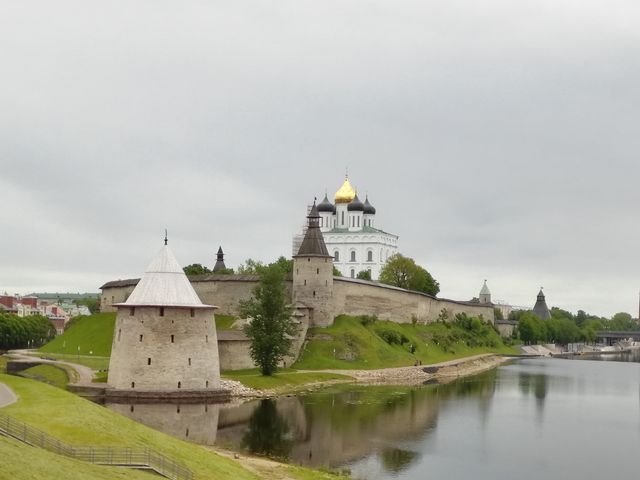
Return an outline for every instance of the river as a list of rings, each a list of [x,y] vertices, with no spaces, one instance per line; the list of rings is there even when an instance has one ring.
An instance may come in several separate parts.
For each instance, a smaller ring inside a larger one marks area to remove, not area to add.
[[[379,479],[421,479],[428,478],[467,479],[593,479],[638,476],[636,453],[640,446],[640,351],[633,354],[601,357],[606,361],[547,359],[522,359],[477,376],[458,380],[449,384],[414,387],[372,387],[344,385],[305,395],[247,402],[241,405],[107,405],[112,409],[178,437],[203,444],[218,445],[282,459],[305,466],[348,469],[354,478]]]

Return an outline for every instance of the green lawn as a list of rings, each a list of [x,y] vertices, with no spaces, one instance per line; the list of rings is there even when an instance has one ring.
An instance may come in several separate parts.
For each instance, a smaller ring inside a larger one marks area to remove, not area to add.
[[[349,380],[353,378],[345,375],[325,373],[299,373],[292,369],[280,370],[275,374],[271,376],[262,376],[257,368],[249,370],[240,370],[223,372],[223,378],[239,381],[244,385],[251,388],[260,389],[271,389],[283,387],[297,386],[310,383],[334,380]]]
[[[498,333],[489,326],[484,326],[481,332],[475,333],[455,325],[438,323],[423,325],[401,324],[385,321],[363,322],[360,318],[340,315],[331,327],[310,329],[313,338],[307,342],[300,358],[292,367],[299,369],[372,369],[413,365],[419,359],[425,364],[431,364],[462,357],[485,353],[516,353],[512,347],[505,346]],[[382,337],[402,339],[403,343],[390,343]],[[411,346],[415,347],[415,353],[410,353]]]
[[[236,318],[232,316],[222,315],[215,314],[215,321],[217,330],[228,330],[232,328],[232,324],[236,321]]]
[[[2,458],[2,467],[0,471],[0,479],[25,480],[47,479],[84,480],[90,479],[95,480],[152,480],[162,478],[154,474],[138,470],[100,466],[78,461],[27,445],[11,438],[0,436],[0,458]]]
[[[0,380],[14,390],[19,397],[19,401],[0,410],[72,445],[113,445],[153,449],[169,457],[180,461],[193,471],[196,479],[223,479],[246,480],[259,478],[257,475],[243,468],[240,463],[212,452],[204,447],[183,441],[145,426],[64,390],[25,378],[1,374]],[[121,470],[105,467],[95,467],[77,462],[30,447],[25,447],[10,441],[5,441],[0,444],[2,463],[0,478],[22,479],[129,478],[154,478],[146,474],[128,470]],[[336,478],[325,473],[283,465],[282,468],[290,478],[305,480]],[[8,476],[4,476],[8,472],[13,472]],[[262,478],[271,478],[267,474]]]
[[[51,365],[39,365],[25,370],[19,373],[20,376],[31,379],[41,381],[59,388],[65,389],[68,383],[69,377],[64,369]]]
[[[100,313],[87,316],[78,317],[72,320],[73,323],[66,329],[64,333],[39,349],[41,352],[73,355],[106,357],[110,357],[116,314],[114,313]]]

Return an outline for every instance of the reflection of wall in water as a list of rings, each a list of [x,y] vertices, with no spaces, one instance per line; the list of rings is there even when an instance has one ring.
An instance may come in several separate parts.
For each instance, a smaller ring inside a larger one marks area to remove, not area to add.
[[[436,425],[438,404],[438,398],[422,390],[414,390],[400,396],[388,397],[383,396],[375,399],[377,406],[368,415],[366,407],[358,403],[358,394],[338,393],[334,395],[323,395],[303,397],[288,397],[275,400],[277,413],[288,425],[287,437],[293,440],[287,457],[297,464],[317,466],[321,465],[334,466],[350,462],[368,454],[378,446],[397,441],[417,438]],[[239,447],[246,438],[250,417],[260,405],[260,401],[246,403],[233,409],[222,409],[218,429],[218,444]]]
[[[150,427],[181,439],[204,445],[213,445],[216,440],[219,417],[220,405],[186,404],[182,405],[170,404],[138,404],[134,405],[124,404],[106,404],[107,408]]]

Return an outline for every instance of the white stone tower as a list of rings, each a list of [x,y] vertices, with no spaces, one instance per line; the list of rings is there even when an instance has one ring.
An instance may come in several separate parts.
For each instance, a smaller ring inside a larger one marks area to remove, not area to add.
[[[117,313],[108,380],[111,392],[130,397],[174,397],[205,398],[220,395],[220,378],[217,339],[214,317],[214,306],[202,304],[178,262],[169,248],[165,237],[165,244],[150,265],[130,296],[124,303],[116,304]]]
[[[487,284],[487,280],[485,278],[483,286],[479,294],[479,302],[482,304],[490,304],[492,303],[491,298],[491,293],[489,289]]]
[[[308,216],[308,225],[306,233],[298,252],[293,258],[294,262],[293,269],[293,297],[294,303],[301,303],[310,309],[309,318],[311,326],[328,326],[332,324],[334,314],[332,306],[333,288],[333,257],[329,255],[320,228],[320,217],[315,201]]]

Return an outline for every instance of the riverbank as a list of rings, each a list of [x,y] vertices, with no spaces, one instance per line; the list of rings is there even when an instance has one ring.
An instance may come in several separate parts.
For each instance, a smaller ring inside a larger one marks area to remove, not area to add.
[[[194,473],[195,479],[222,478],[233,478],[239,480],[251,480],[263,478],[289,480],[330,480],[339,478],[333,474],[271,461],[258,471],[252,466],[254,462],[247,457],[183,441],[134,421],[66,391],[32,380],[14,376],[0,374],[0,383],[8,393],[1,411],[67,443],[80,446],[85,445],[150,448],[183,463]],[[58,478],[42,472],[57,472],[76,465],[79,470],[86,474],[85,478],[150,478],[147,474],[133,470],[124,471],[118,468],[97,466],[71,460],[37,448],[29,447],[29,462],[31,466],[38,466],[38,476],[16,474],[10,478]],[[26,449],[18,441],[0,436],[0,453]],[[20,472],[20,466],[25,463],[25,456],[4,458],[3,470]]]
[[[230,389],[234,397],[243,398],[271,398],[283,395],[298,394],[316,390],[337,384],[398,385],[408,386],[429,383],[447,383],[459,378],[475,375],[494,368],[511,360],[511,357],[492,354],[481,354],[428,365],[423,365],[366,370],[361,369],[347,370],[328,369],[324,370],[299,370],[300,374],[312,373],[317,374],[322,373],[327,374],[340,375],[347,378],[311,382],[298,385],[285,386],[273,389],[253,389],[236,380],[227,379],[223,380],[224,387]]]
[[[286,370],[271,377],[262,377],[257,370],[233,372],[226,372],[221,380],[221,387],[230,391],[233,398],[268,398],[308,392],[334,385],[351,383],[375,385],[418,385],[426,383],[446,383],[461,377],[474,375],[495,368],[511,359],[507,356],[485,353],[431,364],[375,369],[350,369]],[[107,385],[99,382],[91,382],[95,372],[83,365],[41,357],[39,353],[22,350],[9,352],[9,357],[21,361],[33,361],[37,359],[45,364],[59,365],[67,370],[73,369],[78,373],[70,376],[70,386],[77,391],[90,392],[92,388],[102,392]]]

